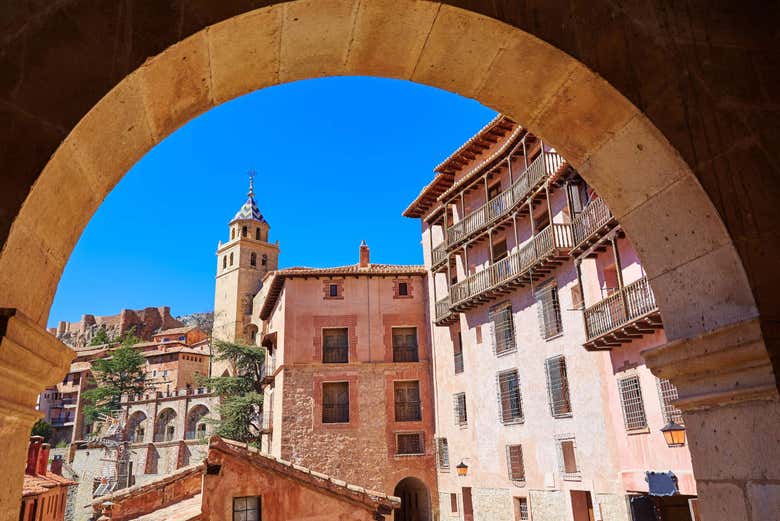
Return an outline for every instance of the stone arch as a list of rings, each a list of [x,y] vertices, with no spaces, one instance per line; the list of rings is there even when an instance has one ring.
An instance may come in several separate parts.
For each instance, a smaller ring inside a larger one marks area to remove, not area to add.
[[[145,412],[140,410],[137,410],[129,415],[126,428],[127,438],[131,443],[140,443],[145,441],[147,425],[147,416]]]
[[[187,417],[185,435],[185,439],[198,439],[206,437],[208,428],[206,422],[204,421],[210,413],[210,411],[208,407],[202,404],[197,404],[190,408]]]
[[[61,126],[67,135],[38,175],[43,159],[33,163],[36,172],[24,171],[19,200],[9,204],[13,221],[0,253],[0,305],[11,310],[3,316],[2,337],[28,342],[49,365],[19,380],[52,383],[65,374],[70,353],[41,334],[61,272],[80,234],[105,196],[140,157],[186,121],[222,102],[263,87],[301,79],[344,74],[384,76],[423,83],[471,97],[514,118],[555,146],[604,198],[638,250],[655,293],[671,344],[646,355],[656,373],[677,382],[684,405],[693,415],[717,405],[749,402],[759,417],[778,421],[776,383],[769,361],[755,296],[761,296],[767,321],[777,320],[777,292],[752,290],[743,259],[754,259],[751,282],[757,287],[769,287],[777,272],[750,252],[759,251],[768,258],[779,249],[771,234],[780,219],[772,214],[777,183],[769,185],[763,231],[729,223],[741,238],[739,252],[723,221],[725,202],[719,201],[720,215],[687,162],[641,110],[598,74],[561,49],[573,50],[569,37],[541,30],[510,8],[500,8],[496,2],[473,2],[474,8],[495,18],[439,2],[416,0],[294,0],[244,13],[206,27],[183,30],[190,36],[175,44],[180,34],[162,39],[162,46],[175,43],[126,76],[79,120],[80,111]],[[23,130],[43,124],[41,132],[14,132],[23,140],[42,133],[59,141],[60,128],[22,108]],[[702,436],[702,450],[717,445],[702,422],[691,424],[691,437]],[[35,414],[22,414],[15,431],[23,440]],[[633,82],[668,83],[674,76],[653,77],[654,69]],[[691,164],[699,162],[687,143],[676,143]],[[48,146],[15,147],[48,156]],[[589,3],[587,8],[607,24],[609,17]],[[763,170],[754,157],[743,158],[755,172]],[[750,438],[749,421],[733,427]],[[709,192],[717,199],[721,185],[710,180]],[[24,395],[31,412],[36,389]],[[518,26],[556,42],[556,48]],[[665,125],[667,135],[675,135],[675,125]],[[582,61],[598,62],[580,51]],[[712,151],[705,158],[711,161],[718,156]],[[725,411],[723,421],[736,415]],[[219,21],[223,15],[205,19]],[[503,17],[515,25],[496,20]]]
[[[177,414],[173,408],[167,407],[158,412],[155,424],[154,439],[155,442],[171,441],[177,438],[181,434],[176,432]]]
[[[431,501],[430,492],[423,481],[414,477],[406,477],[399,481],[394,490],[393,495],[401,499],[401,507],[395,510],[393,518],[396,521],[431,521]]]

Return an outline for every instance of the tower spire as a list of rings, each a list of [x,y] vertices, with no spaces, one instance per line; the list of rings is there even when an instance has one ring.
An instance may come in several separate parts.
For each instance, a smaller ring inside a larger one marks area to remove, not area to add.
[[[249,186],[248,197],[252,198],[254,195],[253,181],[256,174],[255,170],[254,169],[250,169],[248,173],[249,181]]]

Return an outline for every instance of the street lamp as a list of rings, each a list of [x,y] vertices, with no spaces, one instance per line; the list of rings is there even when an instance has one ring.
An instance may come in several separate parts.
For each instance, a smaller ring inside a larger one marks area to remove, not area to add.
[[[668,424],[661,429],[668,447],[679,447],[685,445],[686,437],[686,431],[685,427],[676,423],[671,419]]]
[[[468,469],[468,465],[466,465],[464,461],[461,461],[456,467],[458,476],[463,477],[467,475]]]

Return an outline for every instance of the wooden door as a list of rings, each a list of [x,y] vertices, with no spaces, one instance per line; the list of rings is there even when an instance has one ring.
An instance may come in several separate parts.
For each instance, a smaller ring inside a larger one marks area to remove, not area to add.
[[[464,516],[464,521],[473,521],[474,518],[473,513],[473,509],[471,489],[470,487],[462,487],[463,504]]]

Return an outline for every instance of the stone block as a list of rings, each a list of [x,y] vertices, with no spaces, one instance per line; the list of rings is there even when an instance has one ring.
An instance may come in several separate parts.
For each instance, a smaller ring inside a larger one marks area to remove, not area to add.
[[[212,107],[211,78],[207,32],[201,31],[169,48],[163,53],[147,61],[138,71],[139,85],[147,111],[149,124],[153,135],[158,142],[162,140],[186,122]]]
[[[748,486],[748,499],[752,516],[752,521],[763,521],[777,518],[780,514],[780,484],[774,483],[750,483]]]
[[[283,7],[278,6],[256,10],[210,27],[208,33],[212,80],[213,95],[215,103],[220,103],[241,95],[278,83],[279,53]]]
[[[407,79],[411,76],[413,72],[440,7],[439,3],[420,0],[383,0],[379,1],[361,3],[357,15],[351,46],[347,63],[347,73],[352,74]]]
[[[699,482],[698,487],[700,511],[703,520],[749,521],[744,492],[739,486],[729,483],[721,483]]]
[[[460,9],[442,5],[436,18],[411,79],[416,82],[427,84],[468,97],[476,96],[493,61],[500,51],[518,30],[488,17],[478,16]]]

